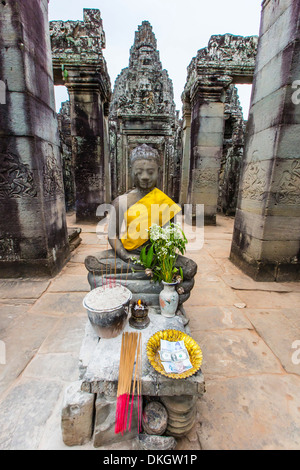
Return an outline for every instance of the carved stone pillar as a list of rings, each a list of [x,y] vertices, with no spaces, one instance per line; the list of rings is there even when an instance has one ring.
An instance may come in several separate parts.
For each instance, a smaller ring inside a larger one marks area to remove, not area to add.
[[[93,75],[86,77],[83,83],[79,77],[69,73],[68,83],[67,86],[69,91],[70,99],[71,132],[72,140],[72,150],[74,169],[75,186],[76,190],[75,199],[76,221],[92,221],[96,220],[96,211],[99,204],[111,202],[109,161],[108,158],[109,153],[106,147],[107,139],[106,134],[108,131],[106,122],[105,111],[98,80],[94,80]]]
[[[184,101],[183,106],[183,135],[182,146],[183,150],[181,168],[181,176],[180,193],[179,202],[182,206],[188,202],[189,175],[190,173],[190,150],[191,128],[191,109],[189,101]]]
[[[218,200],[220,166],[223,147],[224,131],[224,103],[226,94],[225,91],[231,82],[231,77],[218,75],[216,76],[198,77],[191,89],[191,149],[190,172],[190,180],[188,194],[188,202],[194,206],[198,204],[204,204],[204,222],[208,225],[214,225],[216,221],[217,204]]]
[[[3,53],[0,59],[0,78],[6,85],[6,103],[0,106],[0,273],[1,277],[52,275],[60,269],[68,256],[69,249],[65,213],[64,193],[59,145],[58,125],[55,111],[51,53],[48,24],[48,0],[29,0],[25,2],[11,0],[0,3],[0,49]]]
[[[84,9],[84,21],[50,21],[50,29],[55,85],[65,85],[68,89],[70,97],[70,106],[72,149],[74,167],[75,189],[75,204],[77,221],[96,221],[96,210],[99,204],[111,202],[110,190],[111,186],[109,165],[108,132],[107,115],[111,95],[110,80],[102,51],[105,47],[105,38],[100,11],[96,9]]]
[[[277,281],[298,280],[300,276],[300,153],[299,147],[300,121],[299,81],[300,73],[300,45],[299,41],[300,27],[299,19],[300,5],[298,0],[286,1],[268,0],[263,3],[261,27],[249,118],[246,135],[245,156],[242,170],[239,195],[231,253],[231,260],[256,280]]]

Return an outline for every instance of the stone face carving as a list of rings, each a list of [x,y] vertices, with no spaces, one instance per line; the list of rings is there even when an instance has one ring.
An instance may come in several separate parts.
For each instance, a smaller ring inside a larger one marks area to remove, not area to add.
[[[129,155],[133,148],[144,143],[149,144],[159,152],[160,158],[161,176],[158,184],[161,189],[176,200],[179,189],[179,171],[181,155],[180,142],[179,122],[176,115],[172,82],[169,77],[167,71],[163,69],[160,61],[156,38],[148,21],[143,21],[136,32],[134,43],[130,51],[129,66],[121,71],[120,75],[116,79],[109,113],[110,129],[111,164],[112,174],[115,179],[113,183],[113,198],[123,193],[132,186],[130,176],[124,174],[124,168],[130,169]]]
[[[110,109],[110,117],[113,118],[119,115],[127,114],[131,115],[144,114],[164,114],[175,120],[175,107],[173,95],[173,88],[172,81],[169,79],[167,71],[162,69],[162,65],[160,61],[156,38],[152,31],[152,28],[149,22],[144,21],[135,34],[135,40],[130,52],[129,67],[122,70],[121,74],[117,77]]]
[[[33,197],[37,197],[37,191],[32,172],[27,164],[23,164],[18,156],[14,154],[9,153],[7,154],[1,154],[0,183],[0,199],[10,198]]]

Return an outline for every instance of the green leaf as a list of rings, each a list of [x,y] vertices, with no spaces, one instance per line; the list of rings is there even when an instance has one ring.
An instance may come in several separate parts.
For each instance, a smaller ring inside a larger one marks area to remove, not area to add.
[[[146,247],[143,247],[141,250],[140,255],[140,259],[143,265],[144,264],[145,266],[146,260]]]
[[[146,258],[146,264],[148,268],[151,268],[153,260],[153,246],[151,245],[148,251]]]

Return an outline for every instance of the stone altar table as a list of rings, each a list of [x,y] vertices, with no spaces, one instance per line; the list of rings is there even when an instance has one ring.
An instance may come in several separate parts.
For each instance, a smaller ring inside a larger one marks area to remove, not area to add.
[[[80,352],[79,365],[79,381],[71,386],[66,391],[62,414],[62,428],[64,442],[68,445],[79,445],[89,440],[93,436],[93,447],[99,447],[121,441],[129,440],[137,437],[137,399],[134,400],[134,408],[132,422],[132,430],[127,432],[123,435],[114,433],[119,368],[122,334],[115,338],[107,339],[98,338],[88,320],[86,326],[85,335]],[[141,330],[133,329],[127,321],[124,332],[142,332],[142,388],[143,402],[148,402],[152,400],[161,401],[167,410],[168,414],[167,436],[182,437],[192,429],[196,416],[196,404],[197,398],[202,396],[205,391],[204,377],[200,369],[194,376],[183,379],[171,379],[160,374],[153,368],[149,362],[146,351],[146,346],[149,339],[155,332],[167,329],[175,329],[189,333],[184,325],[184,317],[176,315],[172,318],[164,318],[153,306],[149,311],[150,322],[147,328]],[[86,419],[81,414],[82,403],[90,402],[89,410],[85,411]],[[91,429],[91,423],[86,421],[92,420],[95,414],[94,429]],[[70,431],[72,435],[72,439],[67,438]],[[81,422],[77,426],[76,421],[80,418]],[[85,421],[84,426],[81,420]]]

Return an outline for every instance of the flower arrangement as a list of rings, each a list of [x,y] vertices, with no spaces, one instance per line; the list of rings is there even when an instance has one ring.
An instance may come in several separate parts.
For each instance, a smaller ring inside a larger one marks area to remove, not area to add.
[[[181,267],[177,268],[175,265],[179,254],[184,254],[186,249],[187,239],[179,224],[174,223],[170,223],[167,227],[163,228],[156,224],[154,224],[150,227],[149,236],[150,244],[148,244],[142,248],[139,259],[133,257],[133,261],[144,266],[146,274],[156,282],[163,281],[167,283],[180,282],[183,280],[183,273]]]

